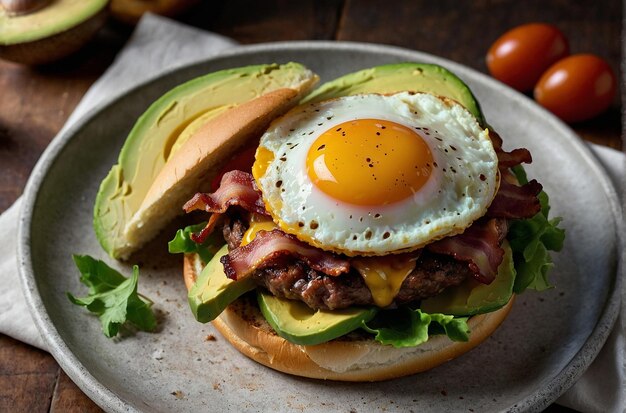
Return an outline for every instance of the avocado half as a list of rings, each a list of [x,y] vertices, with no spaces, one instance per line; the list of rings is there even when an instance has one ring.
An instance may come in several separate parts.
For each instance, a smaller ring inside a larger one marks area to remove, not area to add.
[[[15,15],[4,8],[0,6],[0,58],[20,63],[32,65],[48,63],[66,56],[74,52],[84,45],[102,26],[106,20],[108,12],[107,7],[109,0],[55,0],[41,8],[28,13]]]
[[[122,148],[117,163],[101,183],[94,207],[94,228],[100,244],[114,258],[126,258],[136,246],[130,245],[125,231],[134,214],[138,211],[153,182],[170,157],[203,125],[228,109],[278,89],[298,86],[311,77],[311,71],[296,62],[281,65],[275,64],[250,66],[219,71],[191,80],[172,89],[152,104],[135,123]]]
[[[453,99],[469,110],[482,126],[485,122],[480,105],[467,85],[453,73],[441,66],[432,64],[406,62],[402,63],[377,66],[345,75],[322,85],[306,97],[302,103],[317,102],[333,98],[363,93],[371,93],[390,94],[404,91],[423,92]]]

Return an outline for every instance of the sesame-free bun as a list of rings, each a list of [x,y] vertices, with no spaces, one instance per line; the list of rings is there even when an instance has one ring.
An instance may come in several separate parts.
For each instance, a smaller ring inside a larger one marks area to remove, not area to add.
[[[513,299],[505,306],[494,312],[471,317],[468,323],[471,332],[469,342],[454,342],[444,335],[434,335],[425,343],[416,347],[406,348],[397,348],[380,344],[366,334],[357,331],[323,344],[308,346],[294,344],[277,335],[264,318],[252,297],[244,296],[229,305],[223,313],[211,323],[235,348],[248,357],[266,366],[279,371],[303,377],[342,381],[381,381],[409,375],[428,370],[464,354],[488,338],[504,320],[512,307]],[[184,277],[187,288],[191,288],[202,265],[195,255],[185,255]]]

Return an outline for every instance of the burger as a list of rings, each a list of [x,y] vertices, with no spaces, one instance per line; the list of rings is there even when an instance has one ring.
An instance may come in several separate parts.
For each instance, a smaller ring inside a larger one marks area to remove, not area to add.
[[[143,204],[160,201],[175,188],[200,188],[199,180],[213,182],[210,190],[197,192],[182,206],[192,220],[203,219],[181,230],[169,244],[171,253],[185,253],[183,273],[192,312],[199,322],[210,322],[236,349],[257,362],[282,372],[311,378],[350,381],[374,381],[390,379],[430,369],[469,351],[491,335],[510,312],[515,295],[529,288],[539,290],[551,287],[546,276],[552,262],[548,250],[560,250],[564,237],[557,220],[548,220],[548,198],[537,180],[528,180],[521,164],[533,161],[527,149],[504,150],[501,137],[485,123],[477,103],[473,106],[457,96],[473,96],[460,79],[439,66],[406,63],[413,73],[425,67],[445,74],[446,82],[463,93],[449,93],[436,84],[406,84],[403,89],[391,91],[374,86],[365,91],[346,87],[346,79],[356,79],[353,73],[321,87],[302,99],[302,90],[278,89],[231,108],[206,124],[165,163]],[[198,165],[215,165],[233,151],[228,162],[218,170],[185,179],[187,171],[198,169]],[[238,150],[219,150],[228,144]]]

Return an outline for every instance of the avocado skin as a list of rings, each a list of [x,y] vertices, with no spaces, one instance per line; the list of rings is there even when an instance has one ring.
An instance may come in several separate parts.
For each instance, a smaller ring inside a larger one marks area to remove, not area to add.
[[[258,303],[262,313],[265,318],[278,335],[293,343],[301,345],[314,345],[326,342],[344,335],[362,326],[364,322],[368,322],[379,312],[377,307],[361,308],[356,307],[338,310],[316,310],[309,308],[305,303],[276,297],[268,293],[258,290],[257,295]]]
[[[39,65],[49,63],[63,58],[75,52],[86,44],[105,23],[108,16],[108,0],[56,0],[37,9],[24,14],[12,15],[0,5],[0,59],[7,60],[27,65]]]
[[[432,64],[406,62],[402,63],[377,66],[348,74],[323,84],[305,98],[302,103],[317,102],[334,98],[362,93],[372,93],[389,94],[403,91],[424,92],[453,99],[468,109],[482,126],[485,122],[480,105],[467,85],[453,73],[441,66]]]
[[[468,316],[492,312],[506,305],[512,297],[516,273],[510,247],[506,241],[502,245],[505,252],[503,260],[498,269],[498,274],[495,280],[489,285],[482,284],[472,279],[467,280],[459,286],[445,290],[441,294],[422,301],[420,309],[429,313],[440,313],[458,316]]]
[[[22,44],[26,44],[48,38],[70,30],[88,20],[107,8],[108,0],[93,0],[89,1],[79,0],[57,0],[27,14],[13,15],[5,11],[0,5],[0,46],[6,46]]]
[[[220,249],[202,271],[195,283],[188,293],[188,301],[193,314],[199,322],[206,323],[211,321],[221,314],[228,305],[242,295],[255,288],[255,284],[252,278],[249,277],[238,281],[234,281],[226,277],[221,263],[220,258],[228,253],[227,244]]]

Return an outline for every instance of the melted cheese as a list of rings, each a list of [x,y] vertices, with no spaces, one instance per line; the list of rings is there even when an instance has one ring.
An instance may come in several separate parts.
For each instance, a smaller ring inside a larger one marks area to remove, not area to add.
[[[405,255],[390,255],[392,256],[359,258],[352,260],[352,265],[359,271],[372,294],[375,304],[380,307],[385,307],[391,304],[398,293],[403,282],[415,267],[416,263],[416,257]]]
[[[249,244],[256,236],[259,231],[271,231],[277,227],[271,219],[267,218],[261,216],[253,215],[249,227],[244,234],[240,247]]]

